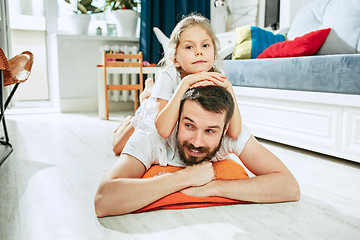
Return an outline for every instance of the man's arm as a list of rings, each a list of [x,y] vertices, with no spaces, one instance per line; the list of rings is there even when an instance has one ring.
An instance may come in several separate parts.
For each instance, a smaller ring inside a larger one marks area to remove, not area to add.
[[[245,201],[248,201],[262,203],[296,201],[300,199],[300,191],[299,186],[294,177],[284,164],[272,153],[263,146],[252,136],[251,136],[239,157],[244,164],[250,171],[257,176],[253,178],[240,180],[215,180],[201,187],[193,187],[183,190],[182,192],[189,195],[202,197],[213,196],[218,196]]]
[[[140,178],[144,175],[146,168],[140,161],[133,157],[123,153],[112,168],[105,175],[102,179],[95,197],[95,211],[98,217],[103,217],[108,216],[125,214],[139,209],[169,194],[191,186],[202,186],[215,178],[214,170],[211,163],[205,163],[198,166],[192,166],[176,172],[157,176],[156,177],[144,179]]]

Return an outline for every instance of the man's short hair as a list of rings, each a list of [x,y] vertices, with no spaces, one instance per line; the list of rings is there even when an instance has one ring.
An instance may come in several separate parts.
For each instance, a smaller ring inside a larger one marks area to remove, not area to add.
[[[208,86],[204,87],[199,87],[187,90],[183,96],[180,105],[179,118],[183,110],[183,106],[186,100],[191,100],[196,102],[200,104],[206,111],[214,112],[219,114],[224,112],[226,113],[225,120],[225,126],[229,122],[234,112],[234,101],[229,91],[222,87],[216,86]]]

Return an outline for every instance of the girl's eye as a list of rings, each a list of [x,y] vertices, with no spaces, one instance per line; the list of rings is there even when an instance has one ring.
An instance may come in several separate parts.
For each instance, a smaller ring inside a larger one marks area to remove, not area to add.
[[[204,48],[211,46],[208,44],[204,44],[203,47],[206,47]]]
[[[192,49],[192,46],[186,46],[185,49]]]

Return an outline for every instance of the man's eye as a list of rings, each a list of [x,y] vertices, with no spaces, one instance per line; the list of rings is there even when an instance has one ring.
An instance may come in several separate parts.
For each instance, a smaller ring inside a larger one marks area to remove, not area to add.
[[[206,130],[207,133],[215,133],[215,131],[210,129]]]

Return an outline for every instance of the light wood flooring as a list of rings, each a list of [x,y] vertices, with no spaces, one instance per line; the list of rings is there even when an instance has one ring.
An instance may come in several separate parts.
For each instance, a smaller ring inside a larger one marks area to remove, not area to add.
[[[109,121],[99,120],[96,114],[53,114],[42,114],[7,115],[7,120],[10,136],[14,150],[0,168],[0,239],[3,240],[108,239],[236,239],[240,240],[251,239],[337,239],[360,239],[360,164],[350,162],[262,140],[260,141],[282,159],[298,180],[302,192],[301,201],[293,203],[263,204],[251,204],[180,210],[166,210],[97,219],[94,212],[93,198],[101,177],[116,159],[111,150],[112,135],[121,118]]]

